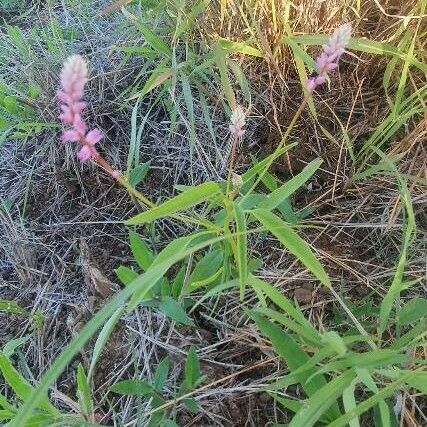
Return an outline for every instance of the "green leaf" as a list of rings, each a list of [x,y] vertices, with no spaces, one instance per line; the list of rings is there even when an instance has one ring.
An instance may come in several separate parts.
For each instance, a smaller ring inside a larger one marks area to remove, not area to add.
[[[146,41],[153,49],[162,54],[168,57],[172,54],[170,47],[159,37],[150,30],[148,26],[144,25],[140,20],[137,24],[137,28],[141,31]]]
[[[92,378],[96,364],[110,336],[113,331],[115,326],[120,318],[125,308],[119,307],[113,314],[110,318],[104,325],[101,330],[98,336],[94,346],[90,365],[88,373],[88,379]]]
[[[112,386],[110,390],[115,393],[119,394],[135,396],[144,396],[146,397],[151,395],[154,391],[153,387],[148,382],[144,380],[139,380],[132,379],[128,380],[124,380],[117,383]]]
[[[309,67],[310,71],[316,70],[317,67],[315,62],[311,56],[303,49],[300,46],[292,37],[284,36],[283,41],[290,46],[293,52],[294,56],[300,59],[303,63]]]
[[[405,208],[407,220],[400,256],[397,265],[395,274],[391,285],[381,303],[380,310],[380,323],[379,328],[380,336],[385,330],[390,319],[390,315],[394,302],[404,288],[404,284],[402,283],[406,265],[407,265],[407,257],[413,234],[416,229],[415,217],[412,205],[411,194],[404,180],[400,175],[392,161],[383,153],[378,148],[376,151],[383,160],[387,162],[390,168],[394,170],[396,174],[396,178],[400,185],[400,190],[401,198]]]
[[[316,171],[319,168],[323,161],[322,159],[316,159],[311,162],[297,175],[292,178],[280,187],[271,193],[262,201],[261,201],[257,207],[261,209],[272,210],[279,206],[283,202],[306,182]]]
[[[399,323],[402,325],[408,325],[414,323],[419,320],[427,316],[427,299],[423,298],[414,298],[406,303],[400,311],[399,314]]]
[[[12,314],[25,315],[29,315],[30,313],[19,305],[19,304],[14,301],[8,300],[0,300],[0,312],[3,311]]]
[[[157,412],[156,412],[151,416],[147,425],[147,427],[157,427],[162,426],[162,420],[164,419],[165,415],[165,411],[159,411]]]
[[[382,369],[377,371],[378,373],[391,379],[395,380],[405,376],[405,382],[410,386],[418,390],[425,395],[427,395],[427,371],[417,370],[416,375],[412,375],[414,371],[399,369]]]
[[[240,299],[243,300],[248,277],[248,261],[247,250],[248,252],[247,243],[247,235],[246,220],[244,212],[238,203],[233,203],[233,207],[236,226],[236,261],[238,269],[239,275],[240,295]]]
[[[125,221],[127,225],[133,225],[150,222],[163,217],[169,216],[179,211],[185,210],[211,198],[219,193],[221,190],[220,186],[214,182],[207,182],[188,189],[173,198],[168,200],[162,204],[147,211],[141,213]]]
[[[291,411],[295,413],[299,411],[303,405],[303,403],[299,401],[286,398],[284,398],[280,396],[275,393],[269,393],[272,397],[282,405],[285,409],[289,409]]]
[[[93,406],[88,381],[83,367],[80,362],[77,369],[77,394],[79,403],[85,415],[88,416],[93,413]]]
[[[236,106],[236,99],[230,79],[225,59],[225,55],[223,50],[218,47],[215,51],[215,57],[218,69],[220,73],[220,79],[222,87],[224,93],[229,106],[233,110]]]
[[[348,45],[348,49],[361,51],[367,53],[379,55],[388,55],[397,57],[405,61],[407,57],[407,52],[399,49],[389,43],[376,41],[363,38],[352,37]],[[291,39],[300,44],[311,45],[322,45],[326,43],[329,37],[326,35],[302,35],[300,36],[292,36]],[[420,69],[425,73],[427,72],[427,66],[413,57],[409,59],[410,63]]]
[[[298,144],[294,143],[285,146],[274,152],[262,160],[256,163],[242,175],[243,183],[242,189],[242,193],[246,193],[248,189],[246,188],[250,182],[254,177],[258,175],[266,172],[265,169],[270,167],[274,160],[282,155]],[[248,197],[247,193],[245,197]]]
[[[182,400],[188,410],[192,413],[196,413],[199,412],[199,407],[195,399],[193,398],[187,398]]]
[[[18,102],[16,97],[14,96],[9,95],[4,97],[2,102],[3,106],[9,114],[13,115],[17,115],[20,111],[21,110]]]
[[[169,68],[164,67],[160,64],[151,74],[144,85],[141,91],[133,95],[126,100],[128,101],[144,97],[146,95],[152,91],[159,86],[163,84],[167,81],[175,74],[173,70]]]
[[[330,287],[330,280],[322,266],[315,256],[307,243],[290,227],[280,218],[274,214],[264,209],[258,209],[252,212],[255,218],[259,220],[287,249],[291,253],[295,256],[312,272],[314,276],[318,278],[323,285]]]
[[[244,42],[237,42],[227,39],[223,38],[219,38],[218,43],[219,46],[228,53],[241,53],[247,55],[258,57],[264,57],[261,51],[255,48]]]
[[[254,319],[255,323],[262,333],[268,337],[279,356],[284,360],[291,372],[295,372],[296,376],[307,396],[314,396],[319,389],[323,388],[327,384],[325,378],[321,375],[315,375],[317,371],[316,368],[311,368],[301,372],[296,372],[298,368],[308,362],[310,358],[296,341],[279,327],[273,323],[267,320],[262,316],[255,312],[251,312],[250,316]],[[324,409],[326,410],[332,406],[331,411],[326,411],[328,414],[328,418],[333,419],[340,414],[339,409],[337,404],[333,405],[333,401]]]
[[[356,407],[355,390],[355,384],[357,383],[356,380],[352,380],[354,381],[343,391],[343,403],[345,412],[352,410]],[[356,417],[349,421],[349,427],[360,427],[359,420],[357,416],[354,416]]]
[[[158,308],[168,317],[177,322],[185,325],[194,326],[194,322],[189,318],[184,310],[179,303],[172,298],[166,296],[161,299],[160,303]]]
[[[139,276],[139,274],[135,272],[135,271],[128,267],[122,265],[118,267],[118,268],[114,270],[117,276],[122,283],[125,286],[132,282],[133,280]]]
[[[154,375],[153,384],[154,388],[160,392],[165,385],[168,376],[169,370],[169,361],[168,357],[164,357],[161,361],[157,367]]]
[[[313,427],[319,419],[332,405],[336,405],[337,399],[341,396],[344,391],[352,382],[355,377],[355,372],[352,370],[347,370],[322,387],[317,389],[317,390],[305,403],[293,418],[288,427]],[[355,414],[347,420],[349,421],[354,418]],[[335,418],[339,417],[339,414],[334,417]],[[335,423],[331,423],[330,426]]]
[[[152,263],[154,258],[153,254],[145,242],[140,236],[140,235],[133,230],[129,231],[129,237],[132,254],[139,267],[145,272]]]
[[[380,391],[376,384],[370,373],[369,369],[365,368],[355,368],[358,378],[373,394],[376,394]],[[390,422],[390,411],[388,406],[384,399],[379,399],[377,404],[375,408],[376,409],[375,413],[377,417],[381,422],[376,425],[385,426],[389,426]],[[355,411],[356,408],[350,409]]]
[[[313,333],[311,328],[301,325],[288,317],[286,314],[282,314],[274,310],[270,309],[266,307],[261,307],[255,310],[255,311],[260,314],[283,325],[288,330],[292,332],[297,335],[300,340],[304,340],[308,344],[318,347],[320,342],[319,333]],[[258,298],[259,296],[257,292]]]
[[[135,188],[145,177],[149,171],[151,162],[149,160],[148,162],[142,163],[137,166],[130,171],[128,180],[130,185]]]
[[[165,420],[162,426],[163,427],[180,427],[175,421],[171,420]]]
[[[230,68],[234,74],[243,94],[245,101],[250,105],[252,104],[251,99],[251,92],[248,80],[247,79],[244,72],[238,64],[238,63],[230,59],[229,58],[228,63],[228,64]]]
[[[416,372],[412,372],[409,374],[404,376],[398,380],[385,387],[380,390],[375,394],[358,405],[353,409],[347,412],[329,424],[329,427],[343,427],[347,425],[350,420],[354,418],[354,417],[363,413],[375,406],[381,401],[390,396],[410,377],[414,377],[418,374]],[[323,398],[328,395],[326,392],[330,390],[325,390],[324,393]],[[290,427],[295,427],[290,424]]]
[[[322,337],[323,342],[327,344],[340,356],[344,356],[347,352],[347,348],[343,340],[337,332],[333,331],[328,331],[323,334]]]
[[[16,349],[25,343],[30,339],[30,335],[29,335],[17,338],[8,341],[3,348],[2,352],[7,357],[5,358],[10,358],[14,353]]]
[[[199,383],[201,377],[200,366],[197,356],[196,350],[194,346],[191,346],[186,360],[185,369],[185,382],[187,390],[191,390],[196,387]]]
[[[13,390],[19,398],[25,402],[29,395],[36,390],[28,383],[28,382],[14,367],[8,358],[4,354],[3,352],[0,352],[0,370],[3,376],[4,380]],[[39,403],[38,408],[42,409],[50,414],[55,416],[59,415],[59,411],[50,403],[46,395],[41,395],[39,399]]]
[[[183,73],[180,73],[179,75],[181,82],[184,99],[187,111],[188,118],[190,129],[190,144],[193,146],[195,142],[195,119],[194,108],[193,97],[189,80],[187,76]]]
[[[238,281],[236,280],[232,280],[221,284],[217,285],[205,293],[199,298],[197,300],[190,311],[190,313],[194,311],[195,309],[196,308],[206,300],[212,297],[217,295],[223,291],[237,287]]]
[[[170,243],[157,255],[147,272],[155,271],[158,265],[163,265],[161,264],[173,257],[179,256],[179,254],[184,254],[188,251],[190,247],[195,245],[204,239],[208,239],[213,234],[210,232],[199,232],[199,233],[182,237],[174,240]],[[141,286],[136,290],[128,305],[129,310],[133,310],[140,302],[146,300],[156,283],[146,283],[145,286]]]
[[[268,308],[263,308],[257,309],[257,311],[284,325],[305,340],[313,345],[318,345],[321,341],[321,336],[317,331],[305,318],[299,308],[294,306],[292,302],[282,295],[280,292],[264,281],[251,275],[249,277],[249,284],[260,293],[264,294],[278,307],[282,310],[284,314],[277,313],[277,312]]]

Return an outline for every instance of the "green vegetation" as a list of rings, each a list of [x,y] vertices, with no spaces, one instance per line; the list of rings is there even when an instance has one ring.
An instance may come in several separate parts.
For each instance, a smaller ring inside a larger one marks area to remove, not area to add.
[[[0,323],[0,426],[173,426],[198,425],[351,426],[413,426],[426,424],[427,381],[426,360],[427,301],[425,293],[425,128],[426,106],[425,19],[427,1],[411,1],[399,7],[377,1],[334,3],[330,10],[306,0],[294,2],[132,1],[48,1],[44,4],[8,1],[1,4],[0,63],[0,219],[4,238],[0,242]],[[76,161],[75,150],[88,145],[86,131],[75,142],[61,143],[57,93],[62,62],[73,53],[83,56],[89,68],[84,117],[91,129],[100,128],[104,134],[86,163]],[[312,94],[306,82],[310,75],[323,75],[316,60],[333,31],[349,21],[354,31],[338,66]]]

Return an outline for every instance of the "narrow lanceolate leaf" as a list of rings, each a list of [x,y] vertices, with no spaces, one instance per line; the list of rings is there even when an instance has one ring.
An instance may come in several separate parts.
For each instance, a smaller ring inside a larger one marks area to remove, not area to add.
[[[189,351],[188,354],[185,366],[185,381],[187,389],[190,390],[197,386],[200,378],[201,378],[200,365],[197,356],[195,348],[192,346]]]
[[[124,380],[119,382],[115,384],[111,387],[111,391],[118,394],[128,395],[135,396],[145,396],[149,395],[154,392],[153,386],[146,381],[142,380],[131,379],[129,380]]]
[[[0,351],[0,371],[3,377],[5,382],[12,388],[15,393],[22,401],[26,401],[29,395],[35,392],[35,390],[27,381],[14,367],[8,358]],[[59,412],[49,401],[46,395],[42,395],[39,399],[39,403],[37,407],[49,413],[49,414],[57,416]]]
[[[342,427],[347,426],[350,420],[356,416],[361,414],[367,411],[378,404],[378,402],[387,398],[393,394],[396,390],[400,388],[405,381],[409,378],[414,377],[419,373],[416,372],[412,372],[383,388],[379,390],[379,392],[357,405],[355,408],[347,412],[331,423],[330,422],[329,427]],[[296,427],[291,424],[290,423],[289,427]]]
[[[255,48],[244,42],[238,42],[234,41],[224,38],[219,38],[218,45],[223,49],[229,53],[241,53],[247,55],[258,57],[263,57],[262,52],[258,49]]]
[[[309,427],[314,426],[321,416],[321,415],[325,413],[331,405],[336,404],[336,401],[349,386],[352,382],[356,375],[353,370],[347,370],[319,389],[314,394],[303,406],[294,417],[288,427]],[[354,418],[355,414],[347,420],[349,421]]]
[[[194,326],[194,322],[188,317],[185,311],[177,301],[170,297],[163,297],[159,305],[159,308],[166,316],[179,323],[190,326]]]
[[[93,412],[93,408],[90,390],[87,377],[84,370],[82,364],[79,364],[77,370],[77,392],[78,400],[83,411],[86,416],[88,416]]]
[[[295,307],[294,304],[271,285],[264,281],[251,275],[249,277],[249,283],[253,288],[258,289],[264,294],[278,307],[288,316],[295,320],[297,323],[307,330],[308,334],[317,342],[321,339],[320,335],[317,331],[304,316],[300,309]]]
[[[330,280],[327,274],[307,243],[287,224],[279,217],[267,210],[263,209],[258,209],[252,212],[255,218],[263,224],[267,230],[271,232],[286,248],[286,249],[300,260],[308,270],[312,272],[315,277],[319,279],[321,283],[329,287],[330,285]]]
[[[386,369],[382,370],[377,370],[380,374],[392,379],[398,379],[401,377],[406,377],[405,382],[410,386],[418,390],[425,395],[427,395],[427,371],[423,371],[419,370],[416,375],[412,375],[413,371],[408,370],[394,369]]]
[[[390,318],[390,314],[392,310],[393,304],[404,288],[403,281],[409,249],[416,226],[415,217],[412,204],[410,192],[406,184],[396,171],[397,178],[401,186],[400,192],[407,216],[407,222],[401,251],[395,274],[391,285],[382,301],[380,308],[380,335],[386,330]],[[383,157],[389,164],[391,162],[384,154]]]
[[[88,373],[89,380],[93,375],[96,364],[110,336],[113,331],[115,326],[120,318],[125,308],[119,307],[114,313],[107,322],[106,322],[98,336],[94,346],[92,357]]]
[[[414,323],[420,319],[427,317],[427,299],[423,298],[416,298],[411,300],[400,310],[399,315],[399,323],[402,325],[408,325]]]
[[[127,225],[134,225],[144,223],[151,222],[157,219],[172,215],[177,212],[187,209],[209,199],[221,191],[220,186],[214,182],[206,182],[195,187],[191,187],[175,197],[168,200],[161,205],[139,214],[125,221]]]
[[[347,412],[354,409],[356,407],[355,390],[355,386],[356,380],[354,380],[343,392],[343,400],[344,410]],[[355,418],[349,421],[349,427],[360,427],[359,420],[357,416],[355,416]]]
[[[148,26],[144,25],[142,22],[138,22],[137,27],[142,33],[146,41],[152,48],[166,56],[171,56],[171,50],[169,46],[164,42],[162,38],[153,33]]]
[[[297,175],[292,178],[280,187],[275,190],[266,197],[257,207],[261,209],[272,210],[279,206],[283,202],[298,189],[313,175],[323,162],[322,159],[316,159],[310,163]]]
[[[255,312],[251,312],[251,316],[262,333],[269,338],[275,350],[287,365],[291,373],[295,373],[296,378],[301,384],[304,391],[309,397],[315,395],[318,390],[326,386],[327,382],[323,375],[315,375],[317,371],[315,367],[307,369],[303,371],[296,371],[303,365],[310,361],[310,358],[296,341],[279,327],[275,324],[269,321],[259,314]],[[332,420],[340,415],[338,405],[334,403],[335,398],[325,409],[322,413],[327,413],[328,418]],[[332,409],[328,410],[332,405]]]
[[[168,357],[164,357],[161,361],[157,367],[155,373],[153,383],[154,388],[158,391],[160,392],[164,386],[166,382],[168,376],[169,370],[169,361]]]
[[[130,230],[129,237],[132,254],[139,267],[143,270],[146,271],[151,264],[154,258],[153,254],[139,234],[132,230]]]
[[[244,212],[240,205],[234,202],[233,207],[235,216],[236,230],[237,234],[236,238],[237,242],[236,252],[236,260],[238,268],[239,273],[240,295],[241,299],[243,299],[248,276],[248,269],[247,246],[247,237],[246,220]]]

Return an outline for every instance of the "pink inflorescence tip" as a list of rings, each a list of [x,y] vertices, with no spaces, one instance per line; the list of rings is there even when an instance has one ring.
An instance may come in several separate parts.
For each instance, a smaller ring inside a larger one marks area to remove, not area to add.
[[[60,77],[61,89],[58,93],[58,97],[61,102],[61,113],[59,117],[62,122],[71,126],[71,128],[64,131],[62,136],[63,142],[79,142],[83,145],[78,152],[77,156],[82,161],[86,161],[98,153],[94,147],[102,138],[101,130],[95,129],[88,131],[88,127],[81,115],[87,104],[83,101],[84,89],[87,79],[87,66],[85,60],[79,55],[72,55],[65,62]]]
[[[341,55],[345,52],[345,48],[349,43],[351,36],[351,23],[346,23],[337,28],[329,39],[327,44],[322,46],[324,51],[316,58],[317,76],[310,77],[307,82],[306,87],[310,95],[319,86],[326,82],[327,73],[336,69],[338,65],[338,61]]]

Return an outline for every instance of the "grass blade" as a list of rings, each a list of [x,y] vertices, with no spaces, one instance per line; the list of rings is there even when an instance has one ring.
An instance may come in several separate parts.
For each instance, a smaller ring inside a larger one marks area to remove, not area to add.
[[[318,389],[299,411],[294,417],[288,427],[311,427],[318,421],[321,415],[325,413],[330,406],[341,396],[344,391],[351,383],[355,377],[356,373],[352,370],[347,370],[322,387]],[[348,418],[347,422],[355,417],[355,413],[353,416]],[[336,423],[332,422],[329,426]]]
[[[125,221],[127,225],[133,225],[151,222],[157,219],[169,216],[179,211],[185,210],[211,198],[219,193],[221,190],[220,186],[214,182],[208,182],[189,188],[173,198],[169,199],[161,205],[139,214]]]
[[[283,202],[291,195],[297,190],[313,175],[323,162],[322,159],[316,159],[308,164],[299,174],[295,176],[278,188],[268,195],[257,207],[261,209],[272,210],[279,206]]]
[[[320,281],[323,285],[330,287],[330,280],[322,266],[315,256],[307,243],[290,227],[280,218],[274,214],[264,209],[258,209],[252,212],[255,218],[261,222],[288,250],[291,253],[299,259]]]

